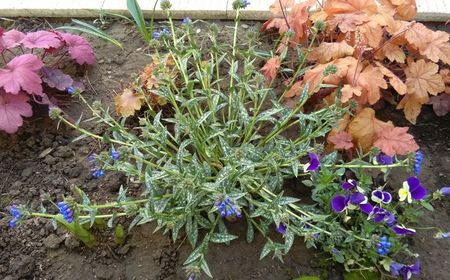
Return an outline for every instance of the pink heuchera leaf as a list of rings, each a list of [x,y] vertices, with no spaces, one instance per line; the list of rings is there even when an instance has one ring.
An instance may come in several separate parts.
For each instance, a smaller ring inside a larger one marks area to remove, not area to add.
[[[32,32],[28,33],[24,39],[21,42],[25,47],[30,48],[46,48],[44,49],[53,48],[57,48],[61,47],[62,43],[58,35],[58,34],[52,32],[46,31],[35,31],[37,32]]]
[[[2,38],[5,46],[7,49],[16,47],[16,46],[20,45],[20,42],[24,39],[26,35],[23,33],[19,31],[13,29],[4,33]]]
[[[23,121],[22,117],[28,117],[32,116],[32,109],[31,105],[26,102],[30,99],[26,94],[22,93],[15,95],[7,93],[0,89],[0,130],[4,130],[6,132],[11,134],[17,132],[18,128],[23,125]]]
[[[434,96],[430,97],[428,104],[432,104],[433,105],[433,109],[437,116],[444,116],[448,113],[450,112],[450,94],[449,94],[444,93],[437,96]]]
[[[30,54],[24,54],[14,58],[8,63],[4,69],[0,69],[0,87],[3,87],[6,92],[14,94],[18,94],[21,88],[28,93],[33,94],[42,95],[42,91],[41,78],[36,72],[42,68],[44,64],[42,62],[36,55]]]
[[[69,53],[72,58],[75,59],[78,64],[84,64],[84,63],[92,65],[96,62],[95,56],[92,48],[88,41],[84,38],[80,36],[72,34],[66,33],[59,33],[65,42],[68,48]]]
[[[73,84],[73,79],[68,75],[59,69],[54,69],[46,67],[45,66],[42,70],[43,75],[42,80],[49,86],[57,89],[62,91],[65,90]]]

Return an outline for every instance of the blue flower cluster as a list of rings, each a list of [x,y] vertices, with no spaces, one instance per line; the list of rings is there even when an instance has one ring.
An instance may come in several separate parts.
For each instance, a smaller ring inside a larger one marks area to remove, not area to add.
[[[94,169],[92,173],[92,176],[97,179],[103,177],[105,174],[104,170],[100,169]]]
[[[120,153],[118,151],[114,150],[112,150],[111,153],[111,159],[114,160],[118,160],[120,157]]]
[[[169,30],[165,27],[160,31],[154,31],[153,34],[153,39],[157,40],[162,36],[169,36],[170,34]]]
[[[9,220],[9,227],[11,228],[15,228],[17,226],[17,222],[18,222],[22,215],[20,211],[17,207],[16,205],[12,205],[10,210],[10,214],[11,214],[13,218],[10,222]]]
[[[70,208],[68,204],[64,201],[57,203],[60,212],[63,216],[65,220],[69,223],[72,223],[73,221],[73,212]]]
[[[67,88],[67,92],[70,96],[71,95],[76,91],[76,87],[72,85],[73,86],[71,86]]]
[[[389,241],[389,239],[387,236],[383,236],[380,238],[380,242],[377,245],[377,253],[381,255],[382,256],[384,256],[390,252],[390,249],[392,245]]]
[[[188,17],[185,17],[182,21],[182,25],[188,25],[191,21],[192,20]]]
[[[423,155],[421,151],[417,151],[415,157],[415,161],[413,166],[413,170],[415,175],[418,176],[419,172],[420,173],[423,161]]]
[[[232,217],[230,216],[235,216],[238,218],[242,217],[241,216],[241,212],[237,205],[236,205],[232,202],[230,198],[229,199],[228,197],[221,201],[221,202],[218,201],[214,204],[217,206],[220,213],[223,218]]]
[[[249,4],[250,6],[250,4],[249,0],[243,0],[243,8],[246,8]]]

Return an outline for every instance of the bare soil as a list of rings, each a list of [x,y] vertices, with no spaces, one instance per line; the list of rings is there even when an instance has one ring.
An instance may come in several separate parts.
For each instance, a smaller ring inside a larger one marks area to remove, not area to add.
[[[0,279],[185,279],[182,264],[192,249],[182,237],[175,244],[159,232],[153,233],[155,225],[149,224],[135,228],[128,234],[124,245],[120,246],[115,243],[112,232],[108,230],[98,231],[99,246],[91,249],[84,247],[76,240],[61,229],[55,230],[49,221],[35,219],[27,221],[16,229],[8,229],[9,216],[6,209],[11,203],[26,204],[38,210],[43,195],[49,195],[55,201],[70,193],[71,186],[80,186],[96,201],[113,200],[121,184],[128,187],[131,192],[139,190],[140,185],[129,183],[122,174],[108,173],[104,178],[96,180],[92,178],[87,162],[87,155],[102,148],[99,142],[84,140],[73,143],[70,141],[78,134],[61,126],[58,130],[56,123],[47,118],[47,108],[37,107],[38,112],[33,118],[27,119],[25,124],[16,135],[0,134]],[[321,275],[326,279],[342,279],[342,268],[331,266],[323,261],[324,256],[318,252],[306,249],[301,240],[296,240],[292,250],[282,263],[269,257],[259,262],[259,255],[264,243],[262,236],[256,236],[255,241],[248,245],[244,238],[232,242],[230,247],[216,245],[210,246],[208,258],[211,270],[216,279],[290,279],[303,275]],[[142,40],[131,24],[115,23],[106,27],[108,32],[124,43],[124,51],[95,38],[90,38],[97,56],[98,64],[86,72],[88,84],[85,95],[91,100],[99,100],[110,105],[115,92],[119,92],[150,60],[146,53]],[[450,115],[442,118],[436,117],[429,107],[419,116],[418,125],[411,127],[411,131],[421,147],[425,158],[421,178],[431,192],[449,183],[450,177]],[[421,231],[409,240],[413,250],[419,254],[422,262],[422,274],[418,279],[446,280],[450,278],[448,255],[450,248],[450,240],[433,240],[433,231]],[[450,200],[435,203],[435,212],[426,214],[421,220],[420,227],[438,226],[450,231]],[[397,125],[410,126],[400,111],[387,107],[379,117],[393,120]],[[76,119],[84,109],[80,104],[72,103],[64,110]],[[15,22],[24,29],[43,24],[42,20]],[[245,236],[244,226],[238,222],[229,226],[236,235]],[[391,184],[399,185],[406,174],[397,171],[392,177]],[[232,23],[218,22],[224,31]],[[252,28],[258,28],[259,23],[245,23]],[[102,127],[91,127],[100,133]],[[243,26],[243,32],[249,27]]]

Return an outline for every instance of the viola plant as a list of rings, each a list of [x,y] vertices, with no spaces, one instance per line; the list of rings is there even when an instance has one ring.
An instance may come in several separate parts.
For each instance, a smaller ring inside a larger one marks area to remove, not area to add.
[[[167,14],[167,33],[149,42],[154,52],[153,60],[136,79],[133,85],[115,98],[117,116],[98,102],[90,105],[76,88],[71,95],[81,100],[92,112],[92,117],[87,119],[107,126],[103,134],[96,134],[84,128],[84,121],[72,122],[56,106],[50,111],[51,117],[89,137],[104,142],[105,150],[87,159],[94,177],[99,178],[112,171],[121,172],[142,185],[142,195],[138,198],[127,197],[127,189],[121,188],[116,201],[104,204],[91,202],[87,195],[76,187],[74,197],[68,197],[58,204],[55,213],[37,212],[22,207],[24,215],[19,218],[13,217],[14,225],[29,217],[52,218],[77,236],[82,236],[95,243],[86,229],[103,219],[112,228],[119,217],[134,217],[129,228],[154,221],[158,230],[171,235],[174,242],[183,234],[194,249],[184,262],[187,279],[197,279],[203,273],[213,277],[205,258],[210,243],[229,244],[238,237],[229,230],[229,224],[241,220],[247,227],[246,240],[250,243],[258,233],[267,239],[260,255],[261,259],[271,254],[279,259],[290,250],[296,237],[302,237],[308,246],[323,250],[335,261],[343,264],[347,270],[389,271],[394,275],[415,275],[419,268],[405,265],[398,266],[396,261],[413,261],[416,257],[403,240],[406,235],[416,233],[415,222],[421,208],[432,209],[430,201],[441,198],[449,193],[445,188],[429,196],[417,177],[408,178],[404,186],[375,183],[368,170],[384,172],[386,179],[393,168],[407,168],[411,171],[417,163],[415,150],[406,156],[381,154],[378,149],[357,153],[352,160],[345,160],[344,153],[325,152],[324,138],[344,116],[354,112],[354,107],[342,104],[337,97],[331,105],[313,111],[308,107],[322,81],[298,89],[298,99],[291,107],[283,103],[283,91],[286,85],[276,78],[276,73],[304,73],[306,65],[302,61],[293,63],[287,47],[278,58],[280,64],[275,72],[258,68],[259,62],[275,56],[271,50],[261,50],[254,36],[238,36],[241,10],[250,3],[238,0],[234,2],[235,19],[232,43],[220,42],[215,25],[197,33],[196,21],[173,22],[167,0],[160,3]],[[304,203],[297,194],[298,188],[310,188],[313,203]],[[324,27],[319,24],[311,27],[307,33],[316,38]],[[336,74],[337,68],[331,65],[323,69],[323,78]],[[298,184],[289,187],[285,180],[296,178]],[[278,231],[277,239],[271,237],[270,231]],[[294,194],[287,197],[286,190]],[[267,75],[275,77],[268,81]]]
[[[11,134],[16,132],[23,123],[23,117],[32,117],[32,108],[29,101],[54,107],[56,101],[50,93],[67,91],[72,93],[75,86],[82,88],[81,84],[73,79],[70,75],[65,74],[60,68],[66,58],[70,58],[80,65],[90,65],[95,63],[95,56],[89,43],[83,37],[73,34],[56,31],[47,31],[43,30],[25,33],[13,29],[5,31],[0,27],[0,130]]]

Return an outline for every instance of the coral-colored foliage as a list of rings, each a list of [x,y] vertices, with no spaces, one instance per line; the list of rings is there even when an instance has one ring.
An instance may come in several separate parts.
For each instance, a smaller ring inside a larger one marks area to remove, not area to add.
[[[26,34],[16,30],[11,30],[4,32],[0,27],[0,51],[4,63],[0,67],[0,129],[8,133],[15,133],[23,122],[22,117],[28,117],[33,114],[29,102],[31,96],[40,103],[50,104],[50,98],[46,95],[50,92],[44,92],[44,82],[49,87],[62,91],[75,84],[71,77],[57,68],[61,59],[67,53],[80,64],[95,64],[95,59],[92,48],[86,40],[81,36],[65,33],[50,31],[41,31],[31,32]],[[51,66],[45,67],[44,61]]]
[[[413,19],[417,12],[416,2],[412,0],[326,0],[315,12],[296,14],[291,13],[295,7],[308,8],[311,4],[310,0],[299,4],[294,1],[276,1],[270,6],[275,18],[264,23],[263,29],[276,28],[281,35],[287,32],[291,20],[296,17],[302,25],[301,33],[296,35],[290,42],[282,42],[279,46],[303,47],[303,51],[308,52],[307,48],[311,42],[314,25],[323,20],[327,29],[317,35],[308,56],[308,69],[293,85],[284,96],[288,98],[299,94],[307,83],[314,93],[320,92],[319,83],[333,85],[341,89],[341,102],[357,101],[358,107],[356,114],[346,127],[331,133],[327,140],[338,149],[350,147],[345,131],[349,132],[352,143],[368,151],[375,143],[387,154],[399,154],[415,150],[416,144],[412,138],[403,146],[398,144],[411,136],[402,128],[395,128],[392,123],[381,122],[375,118],[375,112],[368,107],[374,105],[384,98],[397,103],[397,109],[403,109],[405,116],[411,123],[415,123],[423,105],[432,104],[437,115],[445,115],[449,110],[449,88],[450,76],[448,69],[439,71],[440,67],[445,68],[444,64],[450,64],[450,51],[449,34],[442,31],[433,31],[421,23],[406,21]],[[331,64],[336,66],[337,73],[324,77],[322,72]],[[391,92],[395,92],[399,95],[393,98]],[[389,128],[380,134],[382,128]]]

